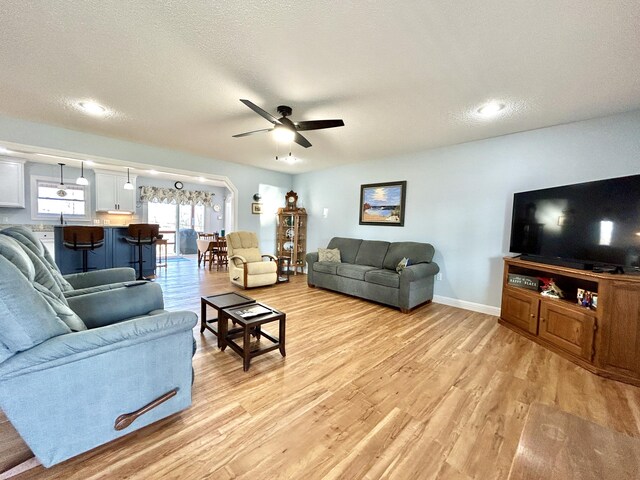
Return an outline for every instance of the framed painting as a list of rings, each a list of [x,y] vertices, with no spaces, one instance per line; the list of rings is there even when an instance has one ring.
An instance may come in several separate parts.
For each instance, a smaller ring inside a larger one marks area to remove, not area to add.
[[[361,185],[360,202],[360,214],[359,221],[360,225],[375,225],[398,226],[404,226],[406,187],[407,181],[392,182]]]
[[[255,214],[261,214],[262,212],[262,203],[252,203],[252,213]]]

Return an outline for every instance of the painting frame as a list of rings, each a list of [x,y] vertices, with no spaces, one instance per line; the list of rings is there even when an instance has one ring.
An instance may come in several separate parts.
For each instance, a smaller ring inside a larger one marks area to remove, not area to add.
[[[251,207],[252,214],[262,214],[262,203],[253,203],[252,202]]]
[[[362,184],[360,188],[359,221],[359,225],[393,226],[404,227],[406,194],[407,181],[395,181],[393,182],[388,182],[369,184]],[[382,203],[389,200],[392,204],[386,205]],[[378,202],[378,205],[373,205],[374,202]]]

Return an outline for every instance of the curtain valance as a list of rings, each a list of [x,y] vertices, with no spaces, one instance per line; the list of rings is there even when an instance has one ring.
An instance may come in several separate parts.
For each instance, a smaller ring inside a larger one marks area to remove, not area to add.
[[[213,204],[215,193],[203,191],[180,190],[172,188],[145,186],[140,186],[140,200],[156,203],[167,203],[183,205],[205,205],[212,206]]]

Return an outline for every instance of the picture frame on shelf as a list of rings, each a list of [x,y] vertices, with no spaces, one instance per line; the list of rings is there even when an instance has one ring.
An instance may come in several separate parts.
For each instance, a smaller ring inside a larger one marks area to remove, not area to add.
[[[360,199],[359,225],[366,225],[404,226],[406,191],[407,181],[397,181],[395,182],[390,182],[371,184],[361,184]]]
[[[262,203],[252,203],[251,206],[252,214],[262,214]]]

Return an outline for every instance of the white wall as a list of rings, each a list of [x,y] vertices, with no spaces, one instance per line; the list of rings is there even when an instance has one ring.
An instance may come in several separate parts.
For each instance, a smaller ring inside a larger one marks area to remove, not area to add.
[[[98,156],[112,159],[147,164],[151,166],[183,169],[208,174],[227,176],[238,190],[238,223],[236,230],[248,230],[258,232],[263,250],[267,253],[275,251],[275,214],[253,215],[251,211],[252,195],[257,192],[261,192],[264,203],[283,203],[284,195],[291,187],[293,181],[291,175],[233,163],[183,152],[126,141],[0,115],[0,143],[4,141],[65,151]]]
[[[433,244],[436,250],[435,260],[441,267],[444,279],[436,283],[435,298],[447,303],[471,302],[471,307],[499,307],[501,292],[502,257],[508,254],[512,199],[515,192],[640,173],[640,109],[625,114],[562,125],[427,151],[405,156],[340,167],[294,177],[294,189],[298,192],[309,215],[308,252],[325,246],[333,235],[368,239],[425,241]],[[405,227],[365,226],[358,225],[360,184],[407,180]],[[322,218],[323,208],[329,208],[328,218]],[[485,311],[497,312],[496,308],[484,308]]]

